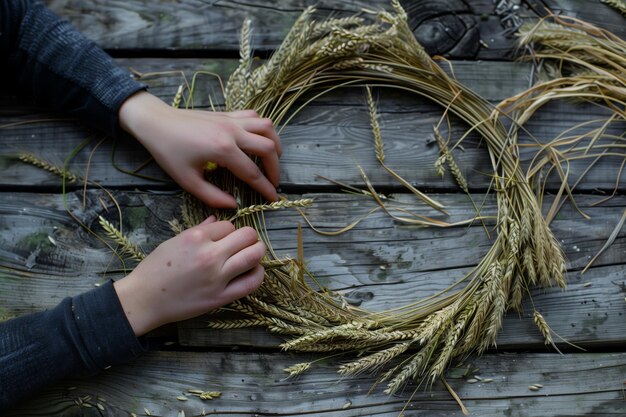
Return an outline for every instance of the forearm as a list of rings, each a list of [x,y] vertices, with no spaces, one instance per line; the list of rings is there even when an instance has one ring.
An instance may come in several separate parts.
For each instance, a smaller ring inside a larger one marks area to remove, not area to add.
[[[0,54],[7,59],[7,64],[3,71],[16,84],[20,92],[32,96],[40,103],[73,115],[92,126],[112,135],[116,135],[118,128],[118,111],[123,102],[130,96],[141,89],[145,89],[145,85],[136,82],[93,42],[81,35],[67,22],[56,16],[40,2],[28,0],[5,0],[0,3]]]
[[[101,287],[75,297],[66,299],[52,310],[23,316],[0,324],[0,411],[5,410],[22,399],[34,394],[44,387],[64,378],[90,376],[111,365],[127,362],[145,350],[135,336],[123,312],[111,283],[107,283]]]

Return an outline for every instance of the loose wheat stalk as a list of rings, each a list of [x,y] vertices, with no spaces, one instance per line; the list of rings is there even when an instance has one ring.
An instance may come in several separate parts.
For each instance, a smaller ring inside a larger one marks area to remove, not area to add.
[[[299,363],[291,366],[284,369],[284,372],[288,373],[290,378],[301,374],[308,370],[311,366],[313,362],[305,362],[303,363]]]
[[[101,216],[98,217],[100,226],[105,230],[107,237],[119,245],[121,254],[127,254],[133,259],[139,261],[143,260],[146,256],[139,246],[133,243],[119,230],[111,223]]]
[[[232,221],[238,218],[265,211],[270,211],[289,208],[298,207],[305,207],[309,206],[313,204],[313,199],[300,199],[298,200],[282,200],[274,202],[267,204],[253,205],[239,209],[235,214],[228,219],[228,221]]]
[[[469,194],[469,190],[467,181],[451,152],[446,144],[446,142],[441,135],[436,125],[433,129],[436,140],[440,148],[441,156],[436,161],[435,165],[438,175],[443,176],[444,172],[443,165],[443,161],[447,162],[453,177],[461,189],[467,194]]]
[[[181,103],[182,98],[184,89],[184,85],[180,85],[173,99],[171,106],[175,108],[179,108]]]
[[[370,115],[370,120],[371,126],[375,141],[374,145],[376,157],[381,164],[384,163],[385,158],[383,141],[380,127],[377,116],[376,107],[372,95],[370,87],[366,86],[367,99]]]
[[[65,178],[68,182],[73,183],[78,181],[82,178],[70,171],[49,162],[32,154],[27,153],[23,153],[18,156],[19,160],[47,171],[58,176]]]

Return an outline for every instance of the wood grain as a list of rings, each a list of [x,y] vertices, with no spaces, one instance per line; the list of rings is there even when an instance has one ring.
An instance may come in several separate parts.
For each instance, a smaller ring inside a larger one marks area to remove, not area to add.
[[[128,53],[133,50],[167,53],[208,54],[215,56],[233,55],[238,49],[239,32],[244,18],[250,18],[254,29],[253,48],[258,51],[274,50],[279,46],[284,36],[302,10],[311,5],[317,6],[317,19],[330,15],[356,14],[364,8],[371,10],[389,9],[389,2],[385,0],[364,1],[356,0],[335,1],[283,0],[279,7],[265,0],[241,2],[225,0],[206,2],[199,0],[172,1],[163,0],[150,2],[139,0],[120,2],[97,0],[86,2],[74,0],[47,0],[51,8],[60,15],[70,20],[78,29],[111,53]],[[595,0],[590,8],[588,0],[555,0],[518,2],[517,7],[499,15],[491,0],[452,0],[442,1],[430,0],[426,1],[402,1],[409,17],[409,23],[417,38],[431,54],[463,59],[511,60],[517,56],[515,35],[507,31],[506,17],[512,15],[523,21],[533,21],[548,8],[556,12],[581,18],[610,30],[622,37],[626,34],[621,16],[615,11]]]
[[[165,0],[157,1],[145,1],[141,0],[113,2],[100,0],[86,2],[74,0],[51,0],[48,5],[58,14],[69,19],[78,29],[107,50],[127,49],[152,50],[197,50],[237,51],[239,47],[239,32],[245,18],[250,18],[254,28],[253,49],[258,50],[276,49],[295,20],[307,6],[316,5],[318,18],[332,14],[356,14],[363,8],[380,9],[388,6],[388,2],[380,0],[371,1],[349,0],[337,2],[331,1],[287,0],[277,5],[271,2],[255,0],[246,2],[189,0],[173,2]]]
[[[581,270],[605,243],[626,208],[623,184],[617,196],[600,206],[594,204],[613,188],[622,158],[604,159],[576,190],[577,203],[592,220],[585,220],[567,203],[551,225],[567,256],[569,289],[533,289],[521,315],[507,314],[498,341],[498,350],[456,365],[446,376],[473,416],[623,416],[626,363],[626,279],[626,231],[620,231],[614,243],[582,277]],[[277,352],[279,340],[260,328],[223,332],[207,330],[205,316],[157,330],[148,337],[153,350],[132,364],[111,369],[91,381],[75,380],[55,385],[6,416],[127,416],[131,414],[163,416],[236,415],[285,416],[305,415],[397,417],[406,404],[406,416],[461,416],[460,410],[439,382],[427,390],[409,385],[402,394],[388,398],[379,387],[369,393],[376,376],[339,379],[335,369],[345,359]],[[92,140],[67,166],[110,189],[122,209],[124,231],[147,252],[172,235],[166,221],[178,216],[178,190],[152,162],[140,173],[160,178],[160,182],[132,177],[115,170],[111,161],[114,145],[79,124],[33,106],[23,98],[2,91],[0,105],[0,320],[52,307],[63,298],[86,291],[108,279],[120,279],[134,263],[122,263],[92,231],[99,233],[98,214],[116,222],[118,214],[108,194],[92,185],[83,198],[78,183],[63,197],[59,178],[15,160],[18,152],[32,152],[60,166],[71,152],[88,137]],[[436,178],[433,165],[438,153],[431,130],[443,111],[423,98],[408,97],[390,90],[376,90],[388,164],[406,178],[449,207],[448,218],[424,207],[386,175],[375,160],[363,91],[351,89],[316,100],[281,131],[284,146],[281,185],[290,198],[313,197],[317,203],[306,212],[315,225],[325,230],[339,229],[374,206],[368,199],[323,191],[339,191],[315,174],[363,187],[355,165],[363,166],[375,186],[404,207],[447,221],[458,221],[474,215],[468,198],[460,193],[450,177]],[[388,0],[363,1],[255,0],[107,1],[47,0],[50,6],[147,81],[152,92],[170,103],[185,73],[188,78],[197,70],[213,72],[225,79],[237,63],[238,33],[244,18],[251,17],[254,30],[253,48],[262,57],[276,48],[303,7],[316,3],[319,17],[388,7]],[[465,275],[488,250],[490,242],[480,224],[446,229],[424,229],[398,224],[377,212],[349,233],[331,239],[304,229],[305,257],[322,285],[342,293],[349,303],[373,310],[385,310],[437,292]],[[441,1],[404,1],[414,33],[432,54],[473,61],[451,61],[455,76],[494,104],[527,88],[531,71],[527,63],[513,62],[515,37],[507,32],[505,19],[511,12],[525,21],[546,13],[544,7],[601,25],[624,37],[626,26],[621,15],[595,0],[524,0],[520,8],[497,15],[493,0]],[[558,103],[547,105],[528,124],[521,143],[546,142],[569,127],[607,115],[598,106]],[[469,180],[473,199],[480,202],[489,183],[489,162],[475,135],[455,155]],[[292,210],[267,215],[271,243],[282,256],[296,254],[296,225],[304,221]],[[530,317],[534,305],[561,337],[591,351],[583,354],[557,338],[566,355],[557,355],[545,346]],[[117,166],[131,171],[148,160],[147,152],[132,139],[119,139],[114,157]],[[209,94],[218,106],[222,103],[219,83],[215,77],[201,76],[194,106],[206,109]],[[316,361],[312,371],[295,380],[284,380],[283,368],[309,359]],[[192,396],[185,402],[175,399],[189,389],[222,390],[222,398],[206,403]],[[453,119],[452,138],[459,138],[467,128]],[[486,216],[495,212],[495,202],[488,197],[481,209]],[[571,166],[571,182],[584,170],[585,161]],[[474,374],[493,379],[491,383],[469,383]],[[623,134],[625,122],[613,124],[608,133]],[[560,181],[550,178],[547,189],[555,193]],[[533,155],[526,149],[519,160],[526,165]],[[529,391],[530,384],[543,384],[541,391]],[[74,401],[88,396],[89,408]],[[487,218],[486,225],[492,231],[496,222]]]
[[[60,187],[59,178],[41,170],[19,162],[13,156],[20,152],[30,152],[61,166],[74,149],[86,139],[91,137],[91,142],[68,163],[70,169],[106,186],[174,187],[152,162],[140,173],[162,180],[153,181],[124,174],[112,168],[112,157],[118,167],[132,172],[149,160],[149,155],[132,139],[119,140],[114,152],[113,141],[104,141],[93,154],[101,136],[79,128],[71,121],[42,121],[59,116],[24,105],[17,105],[7,99],[0,108],[0,125],[4,125],[0,139],[0,187]],[[288,188],[298,187],[329,186],[328,182],[316,176],[321,173],[328,177],[348,183],[363,186],[356,165],[363,166],[374,186],[398,189],[398,183],[380,168],[373,151],[368,111],[361,91],[356,88],[325,97],[307,107],[281,131],[283,149],[281,185]],[[443,180],[436,176],[434,164],[439,152],[434,140],[432,129],[442,116],[442,109],[419,97],[409,97],[387,89],[376,92],[387,161],[390,166],[416,186],[436,190],[456,190],[456,185],[448,173]],[[527,85],[530,70],[527,64],[501,63],[454,62],[453,66],[456,77],[490,99],[497,101],[523,90]],[[529,133],[521,136],[521,143],[546,142],[576,124],[606,117],[607,113],[595,105],[557,102],[547,105],[526,126]],[[469,135],[463,151],[454,153],[473,190],[483,190],[490,185],[490,162],[476,135]],[[224,74],[232,68],[233,61],[129,59],[121,61],[122,65],[133,68],[142,73],[157,71],[185,71],[189,77],[193,70],[204,69]],[[589,172],[586,179],[579,186],[580,190],[612,190],[623,158],[613,157],[604,160]],[[183,79],[177,75],[146,77],[154,93],[169,102]],[[204,77],[199,84],[197,97],[218,96],[219,88],[216,79]],[[570,184],[574,183],[590,161],[581,159],[570,165]],[[452,138],[460,138],[468,128],[453,119]],[[626,126],[625,122],[616,122],[606,132],[619,135]],[[558,190],[561,182],[557,175],[551,175],[547,189]],[[536,150],[526,149],[521,154],[522,163],[528,164]],[[598,127],[601,122],[597,122],[577,132]]]
[[[396,224],[384,215],[375,213],[350,232],[336,237],[324,237],[304,228],[304,250],[308,265],[321,285],[342,292],[348,302],[370,310],[379,311],[403,305],[441,290],[464,276],[487,252],[490,242],[479,223],[447,229],[430,229]],[[12,316],[53,307],[63,298],[85,291],[107,279],[124,276],[123,266],[105,245],[78,225],[64,210],[63,196],[58,194],[4,193],[0,199],[0,229],[5,230],[0,239],[0,287],[0,306]],[[601,206],[592,206],[597,197],[579,195],[578,204],[593,220],[588,221],[577,215],[571,205],[565,205],[552,226],[563,247],[568,260],[570,289],[564,292],[557,289],[532,291],[533,301],[557,333],[570,341],[588,346],[624,343],[626,332],[623,300],[626,283],[623,278],[626,267],[623,256],[626,239],[626,231],[622,231],[610,247],[581,278],[580,271],[605,243],[626,207],[626,197],[620,196]],[[114,195],[122,210],[124,231],[148,252],[157,244],[172,235],[166,223],[176,216],[180,200],[176,195],[117,191]],[[368,212],[375,205],[368,199],[342,194],[309,194],[316,202],[307,212],[310,219],[321,230],[335,230]],[[278,339],[265,337],[261,332],[213,332],[206,328],[205,317],[181,324],[178,335],[182,344],[193,346],[245,345],[275,347]],[[86,194],[86,210],[82,209],[82,195],[77,192],[66,196],[67,204],[75,218],[102,235],[96,220],[100,214],[116,222],[117,215],[105,192],[92,190]],[[272,246],[281,255],[296,256],[296,226],[303,221],[296,212],[287,210],[267,214],[267,225]],[[512,313],[506,320],[500,342],[505,347],[542,347],[542,342],[530,319],[532,305],[527,301],[523,318]],[[453,222],[471,218],[473,211],[467,197],[454,194],[433,196],[449,207],[450,217],[441,219]],[[407,195],[392,196],[406,208],[428,215],[435,215]],[[483,209],[483,216],[494,214],[493,201],[488,200]],[[490,219],[486,224],[491,230],[495,223]],[[474,195],[475,201],[480,201],[481,195]]]
[[[130,365],[110,369],[91,381],[72,381],[52,387],[36,399],[4,415],[11,416],[127,416],[131,413],[146,415],[145,408],[154,416],[176,416],[181,409],[189,416],[214,415],[296,416],[301,415],[318,415],[332,417],[374,416],[381,417],[396,417],[406,404],[406,416],[462,416],[460,409],[440,383],[427,390],[409,385],[401,394],[390,397],[382,393],[382,386],[369,392],[376,378],[368,375],[351,378],[339,378],[335,370],[342,360],[280,353],[242,352],[151,352]],[[488,354],[448,371],[448,381],[473,416],[495,417],[504,415],[531,417],[608,415],[615,416],[622,415],[624,407],[623,378],[626,371],[626,353],[571,354],[525,354]],[[295,363],[316,360],[311,371],[295,380],[286,380],[282,369]],[[187,401],[176,400],[190,389],[222,391],[222,397],[212,401],[202,401],[191,395]],[[470,383],[466,380],[479,373],[482,378],[493,378],[491,383]],[[90,395],[91,408],[77,406],[73,400]],[[527,388],[534,383],[544,385],[538,392]],[[97,402],[105,409],[99,412]]]

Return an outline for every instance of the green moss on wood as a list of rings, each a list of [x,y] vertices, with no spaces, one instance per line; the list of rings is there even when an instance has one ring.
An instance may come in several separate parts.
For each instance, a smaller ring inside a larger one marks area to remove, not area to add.
[[[129,207],[124,209],[122,218],[124,230],[124,233],[141,228],[145,227],[146,218],[148,217],[149,213],[148,209],[144,205],[139,207]]]
[[[39,249],[43,252],[51,251],[55,247],[52,243],[49,238],[49,234],[43,231],[39,231],[28,235],[24,237],[17,243],[17,247],[21,249],[29,251],[33,251]]]

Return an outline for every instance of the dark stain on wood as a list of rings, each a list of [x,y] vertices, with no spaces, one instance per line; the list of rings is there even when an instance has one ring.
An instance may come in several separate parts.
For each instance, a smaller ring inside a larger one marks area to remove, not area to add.
[[[403,5],[409,17],[409,24],[418,40],[431,55],[443,55],[456,58],[475,58],[480,47],[479,39],[480,35],[477,24],[477,18],[467,3],[461,0],[441,1],[434,0],[418,1],[404,1]]]

